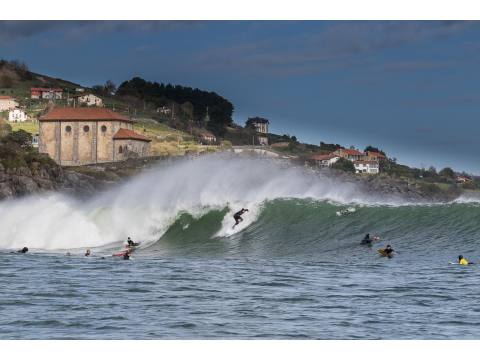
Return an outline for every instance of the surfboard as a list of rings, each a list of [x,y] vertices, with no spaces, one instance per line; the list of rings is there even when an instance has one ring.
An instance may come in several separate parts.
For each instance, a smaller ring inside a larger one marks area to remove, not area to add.
[[[468,265],[464,265],[457,262],[449,262],[450,265],[454,265],[465,266],[474,265],[474,263],[469,263]]]
[[[377,251],[381,256],[386,257],[392,257],[393,255],[393,253],[387,254],[385,250],[386,249],[377,249]]]

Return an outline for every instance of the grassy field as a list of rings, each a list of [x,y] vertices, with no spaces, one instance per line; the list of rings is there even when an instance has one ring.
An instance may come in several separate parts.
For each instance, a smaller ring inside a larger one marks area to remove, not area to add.
[[[28,121],[24,122],[19,122],[15,123],[9,122],[7,123],[12,127],[12,131],[24,130],[32,134],[33,135],[38,134],[38,122]]]
[[[214,152],[218,150],[218,146],[198,144],[190,134],[172,128],[150,119],[138,119],[136,124],[133,126],[135,131],[146,136],[152,140],[151,147],[152,155],[182,155],[188,153],[193,153]]]

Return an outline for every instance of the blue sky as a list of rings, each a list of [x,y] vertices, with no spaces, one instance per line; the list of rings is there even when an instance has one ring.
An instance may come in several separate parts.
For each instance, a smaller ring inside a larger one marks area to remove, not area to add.
[[[242,125],[248,116],[262,116],[271,119],[271,132],[295,135],[302,141],[317,144],[321,141],[362,148],[369,144],[378,146],[400,162],[415,166],[447,166],[480,174],[478,139],[480,135],[480,22],[434,21],[364,21],[216,21],[98,22],[0,21],[0,57],[24,60],[33,71],[71,80],[86,86],[102,83],[110,79],[118,84],[134,76],[156,81],[196,87],[217,92],[231,101],[235,107],[234,120]]]

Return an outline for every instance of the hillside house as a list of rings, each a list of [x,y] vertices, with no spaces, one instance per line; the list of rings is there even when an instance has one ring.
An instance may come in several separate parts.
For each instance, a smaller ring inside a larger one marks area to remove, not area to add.
[[[338,156],[346,159],[350,161],[356,161],[363,160],[365,156],[365,154],[355,149],[337,149],[332,153]]]
[[[471,182],[472,180],[471,178],[467,176],[460,175],[456,177],[456,182],[459,183],[464,183]]]
[[[255,129],[258,133],[267,134],[268,134],[268,132],[269,120],[261,118],[249,118],[247,122],[248,123],[255,128]]]
[[[105,108],[73,108],[69,107],[65,108],[56,107],[39,119],[39,152],[46,153],[59,164],[67,166],[74,165],[81,165],[120,161],[135,157],[144,157],[150,154],[150,139],[133,131],[134,120]]]
[[[57,88],[31,88],[31,99],[48,99],[46,100],[62,99],[63,93],[63,89]]]
[[[163,106],[156,109],[157,113],[163,114],[164,115],[168,115],[172,113],[170,112],[172,112],[170,108]]]
[[[81,94],[73,96],[74,100],[79,104],[83,104],[89,106],[93,106],[102,107],[103,105],[103,100],[99,97],[91,93],[83,93],[85,94]]]
[[[380,161],[386,159],[386,156],[383,154],[379,152],[368,151],[365,153],[365,157],[364,160],[375,161]]]
[[[332,153],[329,154],[315,154],[308,158],[308,163],[311,163],[310,164],[321,168],[330,167],[341,158],[339,156]]]
[[[379,162],[377,161],[361,160],[353,161],[353,162],[355,169],[355,171],[358,175],[358,173],[377,174],[379,173]]]
[[[12,110],[18,107],[20,105],[19,104],[13,97],[9,96],[0,96],[0,111],[7,111]]]
[[[19,109],[9,110],[9,116],[8,118],[9,122],[24,122],[28,120],[28,115],[23,110]]]

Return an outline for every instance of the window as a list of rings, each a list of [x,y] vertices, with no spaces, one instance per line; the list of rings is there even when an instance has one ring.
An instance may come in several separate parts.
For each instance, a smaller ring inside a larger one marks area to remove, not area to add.
[[[101,126],[101,130],[104,134],[107,130],[107,127],[104,125]]]
[[[71,125],[70,127],[69,125],[65,127],[65,131],[68,133],[71,133],[72,127],[71,129]]]
[[[83,128],[83,129],[85,133],[89,132],[89,126],[87,125],[86,124]]]
[[[122,146],[119,146],[119,153],[123,153],[123,149]]]

